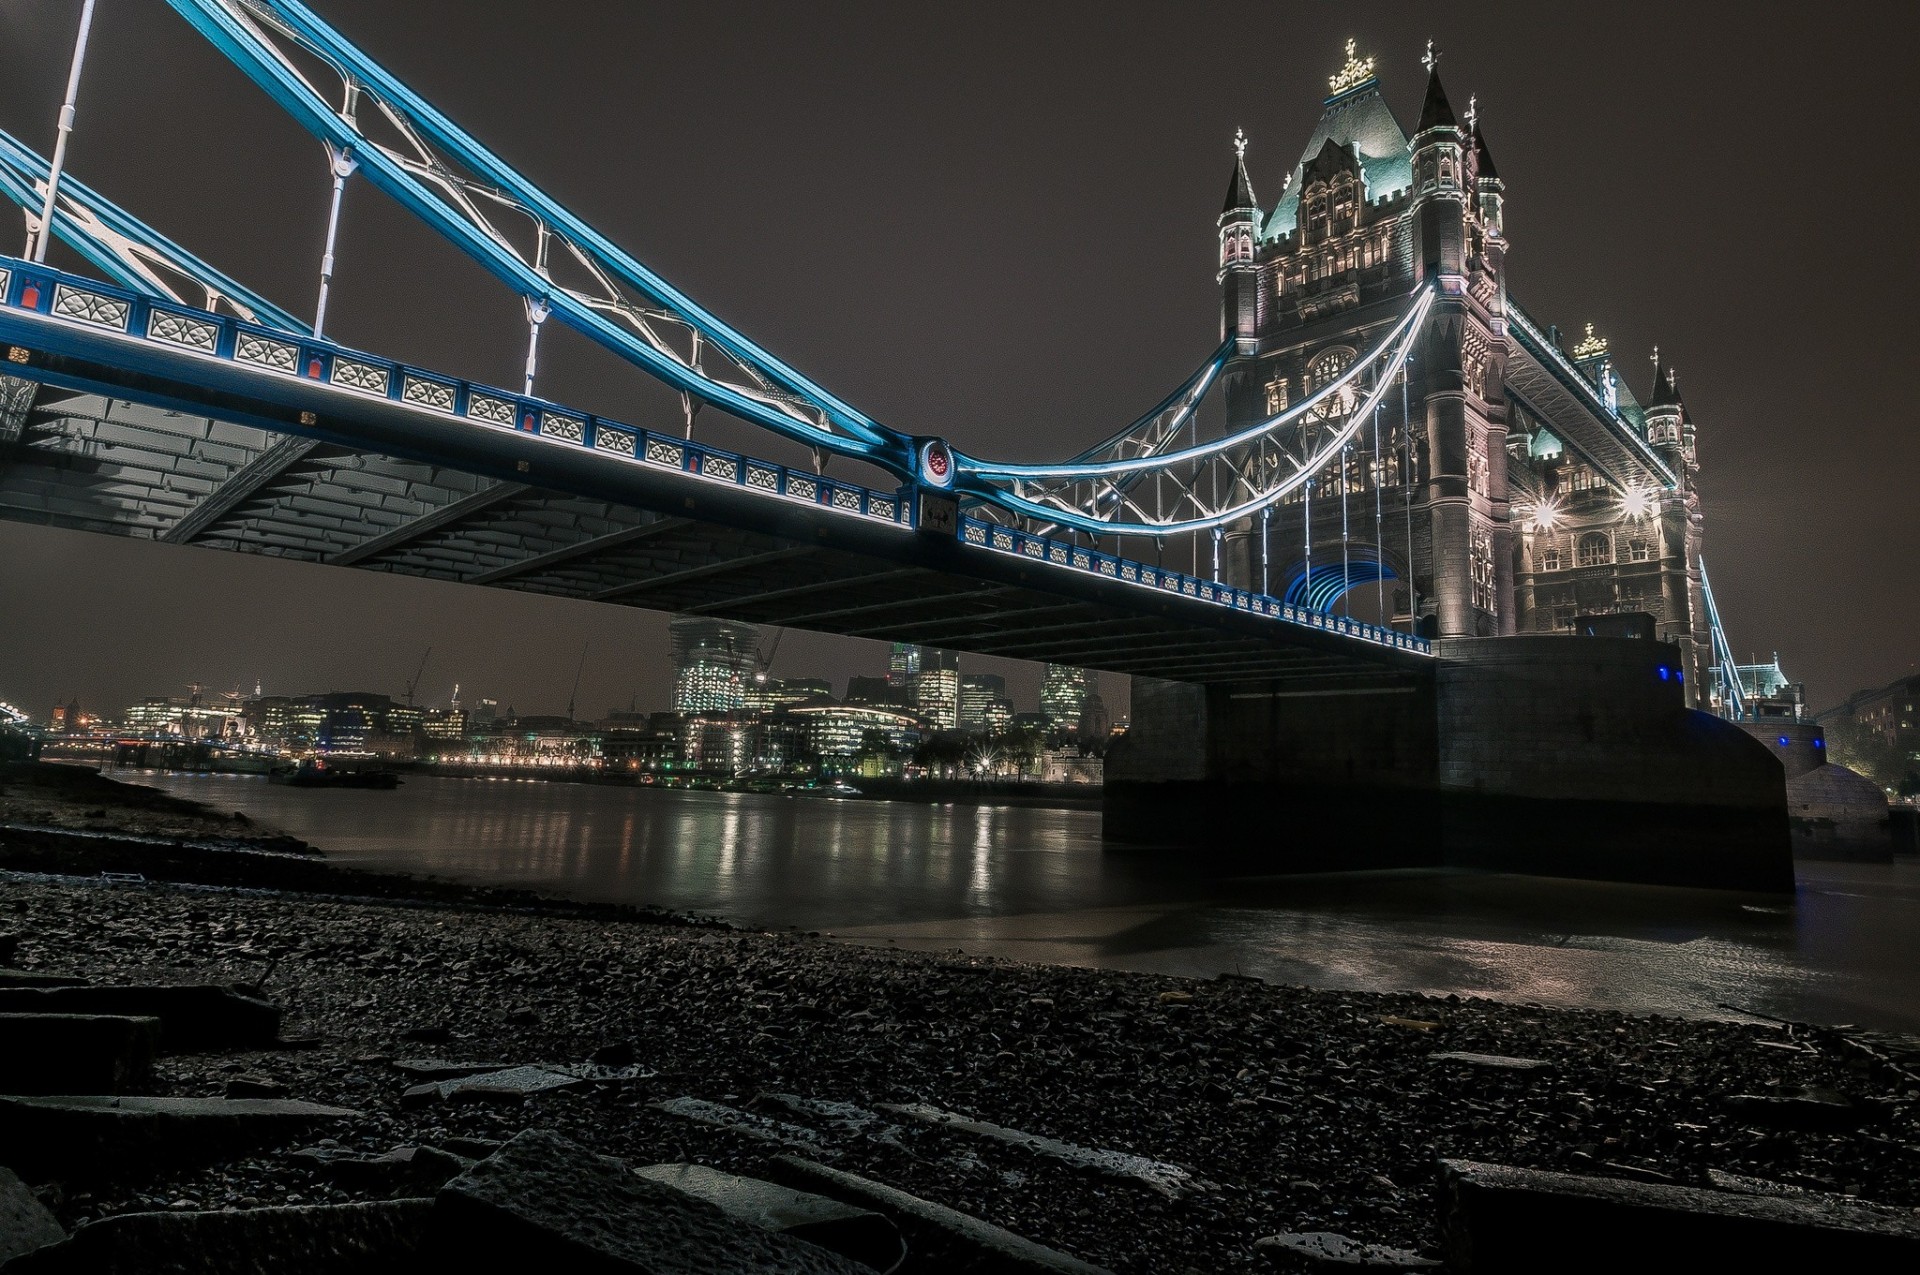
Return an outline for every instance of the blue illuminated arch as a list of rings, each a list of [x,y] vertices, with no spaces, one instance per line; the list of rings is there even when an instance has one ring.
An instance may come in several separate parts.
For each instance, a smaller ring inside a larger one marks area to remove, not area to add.
[[[1310,579],[1305,560],[1293,564],[1283,577],[1283,600],[1293,606],[1319,612],[1329,612],[1338,600],[1352,589],[1380,581],[1401,579],[1400,573],[1373,546],[1350,546],[1345,562],[1316,560],[1313,564]]]

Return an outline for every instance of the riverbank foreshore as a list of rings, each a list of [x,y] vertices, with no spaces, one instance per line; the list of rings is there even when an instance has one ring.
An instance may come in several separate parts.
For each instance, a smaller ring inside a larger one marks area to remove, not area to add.
[[[546,1130],[634,1164],[690,1161],[763,1177],[775,1155],[800,1153],[974,1215],[1117,1272],[1172,1273],[1277,1269],[1259,1238],[1320,1230],[1417,1252],[1438,1252],[1438,1161],[1448,1157],[1640,1181],[1833,1193],[1910,1209],[1920,1205],[1920,1082],[1893,1042],[1784,1023],[1697,1021],[1391,993],[1327,992],[1233,978],[1203,981],[855,947],[816,938],[547,911],[393,899],[102,881],[70,843],[72,876],[0,875],[0,929],[20,970],[114,983],[240,983],[284,1008],[283,1046],[163,1055],[148,1087],[165,1096],[277,1093],[357,1113],[311,1135],[200,1167],[126,1165],[108,1178],[33,1183],[64,1225],[140,1210],[181,1211],[363,1201],[413,1187],[331,1166],[331,1159],[428,1146],[472,1156],[524,1129]],[[594,1078],[525,1095],[420,1093],[421,1070],[400,1065],[427,1057],[452,1063],[581,1067]],[[922,1107],[1178,1170],[1172,1189],[905,1113]]]

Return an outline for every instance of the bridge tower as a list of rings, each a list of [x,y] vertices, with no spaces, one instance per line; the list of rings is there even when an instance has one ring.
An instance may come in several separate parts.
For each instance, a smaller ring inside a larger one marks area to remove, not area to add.
[[[1417,351],[1404,403],[1395,395],[1344,466],[1322,475],[1269,512],[1264,534],[1250,524],[1228,529],[1228,580],[1323,608],[1342,595],[1382,578],[1396,582],[1389,618],[1439,637],[1497,636],[1515,632],[1513,550],[1504,465],[1507,413],[1500,391],[1505,355],[1504,190],[1478,129],[1455,114],[1431,60],[1420,120],[1410,140],[1383,99],[1372,59],[1358,57],[1350,41],[1346,65],[1331,78],[1320,121],[1271,214],[1260,216],[1241,153],[1220,223],[1223,336],[1240,337],[1225,380],[1230,429],[1264,420],[1335,379],[1397,320],[1416,286],[1431,281],[1439,296]],[[1324,427],[1317,417],[1300,425],[1295,444],[1304,455]],[[1247,227],[1259,225],[1248,253]]]

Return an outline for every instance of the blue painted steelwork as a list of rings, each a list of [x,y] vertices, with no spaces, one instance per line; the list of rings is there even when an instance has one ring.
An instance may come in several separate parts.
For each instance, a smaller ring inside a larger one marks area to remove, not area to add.
[[[381,358],[308,335],[274,330],[229,316],[176,304],[13,258],[0,257],[0,337],[57,356],[87,357],[104,342],[111,346],[116,367],[158,378],[178,375],[182,361],[207,370],[206,385],[227,392],[248,381],[263,400],[284,401],[270,390],[291,383],[345,395],[375,399],[440,422],[456,421],[478,431],[535,436],[544,442],[796,502],[849,518],[916,531],[911,489],[878,491],[579,412],[562,405]],[[1378,647],[1430,656],[1430,646],[1418,637],[1289,605],[1282,600],[963,516],[955,533],[960,543],[1300,627],[1320,630]],[[92,391],[96,386],[45,368],[24,347],[8,373]],[[285,430],[285,424],[263,420],[263,428]]]
[[[1295,606],[1318,611],[1329,611],[1339,599],[1354,588],[1380,581],[1399,579],[1398,573],[1371,549],[1355,546],[1348,561],[1319,564],[1313,567],[1310,581],[1305,563],[1298,564],[1287,572],[1284,599]]]
[[[552,315],[665,382],[736,416],[813,447],[882,464],[904,478],[912,473],[911,439],[877,423],[789,367],[693,301],[564,208],[386,71],[297,0],[168,0],[170,5],[318,139],[351,154],[365,177],[530,302],[547,305]],[[574,291],[555,284],[495,234],[486,234],[471,214],[478,192],[451,179],[458,169],[566,241],[588,270],[640,295],[662,320],[680,323],[764,380],[767,391],[758,397],[699,373],[696,367],[615,322]],[[441,153],[453,165],[442,172],[402,163],[396,153],[372,141],[316,91],[274,45],[260,23],[269,23],[343,76],[356,96],[370,99],[401,129]],[[773,404],[797,401],[821,414],[816,425]]]
[[[95,267],[128,289],[178,302],[187,300],[153,268],[158,265],[195,284],[205,296],[208,309],[218,309],[222,301],[242,318],[284,331],[301,332],[307,328],[292,315],[148,227],[74,178],[63,172],[54,220],[54,233]],[[48,161],[0,129],[0,191],[24,209],[38,210],[48,177]]]
[[[971,517],[961,518],[961,538],[964,542],[1064,570],[1095,574],[1149,591],[1179,595],[1231,609],[1279,620],[1287,624],[1340,634],[1374,645],[1430,656],[1431,644],[1420,637],[1345,617],[1336,616],[1261,593],[1116,556]]]
[[[914,510],[902,493],[879,491],[606,419],[544,400],[391,361],[297,332],[291,333],[105,285],[19,259],[0,256],[0,319],[32,316],[41,322],[33,337],[37,347],[63,354],[62,328],[116,337],[116,357],[135,371],[163,372],[181,353],[203,359],[225,372],[305,382],[336,392],[380,399],[442,419],[466,420],[476,429],[533,435],[553,444],[588,449],[598,454],[811,505],[839,515],[913,529]],[[66,384],[61,378],[23,365],[9,365],[9,374]],[[171,357],[165,365],[150,356],[161,350]]]

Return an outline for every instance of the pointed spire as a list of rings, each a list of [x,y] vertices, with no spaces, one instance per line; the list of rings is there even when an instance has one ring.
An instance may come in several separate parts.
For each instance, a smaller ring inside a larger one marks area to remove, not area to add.
[[[1477,123],[1472,130],[1472,143],[1477,156],[1477,173],[1480,180],[1499,180],[1499,175],[1493,159]]]
[[[1436,62],[1430,69],[1423,108],[1415,131],[1416,135],[1438,127],[1458,128],[1458,122],[1439,79]]]
[[[1653,388],[1648,407],[1680,406],[1675,370],[1663,360],[1656,344],[1652,356],[1655,371]]]
[[[1236,157],[1235,167],[1222,213],[1229,213],[1242,209],[1254,209],[1257,205],[1245,163],[1245,154],[1248,141],[1243,130],[1237,130],[1234,142]]]

